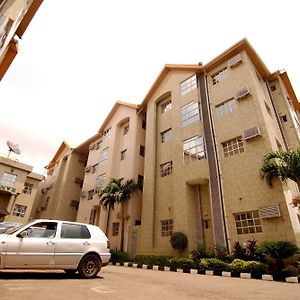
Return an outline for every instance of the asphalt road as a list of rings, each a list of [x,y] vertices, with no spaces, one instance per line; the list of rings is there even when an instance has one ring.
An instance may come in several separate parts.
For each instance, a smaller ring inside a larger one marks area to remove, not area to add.
[[[0,271],[0,300],[39,300],[58,299],[85,300],[94,299],[127,300],[144,299],[158,300],[211,299],[225,300],[244,299],[266,299],[275,300],[277,299],[300,300],[300,284],[295,284],[251,279],[229,278],[222,277],[169,272],[156,271],[113,266],[107,266],[101,270],[97,278],[89,280],[84,280],[77,277],[71,277],[67,275],[62,271],[32,271],[10,270]]]

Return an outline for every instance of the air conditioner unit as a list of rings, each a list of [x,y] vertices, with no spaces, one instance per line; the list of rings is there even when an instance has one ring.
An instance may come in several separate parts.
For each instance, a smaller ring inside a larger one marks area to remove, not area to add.
[[[272,205],[264,206],[259,208],[259,210],[260,218],[264,219],[269,218],[274,218],[281,217],[280,206],[279,204],[274,204]]]
[[[85,172],[90,172],[91,170],[91,166],[90,165],[85,168]]]
[[[94,150],[96,146],[96,145],[97,144],[93,143],[89,146],[89,150]]]
[[[228,60],[228,66],[231,68],[233,68],[242,62],[242,59],[241,54],[239,54],[237,55],[232,58]]]
[[[236,91],[235,94],[235,99],[238,100],[239,100],[248,96],[249,94],[250,96],[250,91],[248,87],[243,87],[245,88],[242,88]]]
[[[251,128],[250,128],[246,130],[243,133],[245,141],[246,140],[248,140],[258,136],[261,136],[260,130],[258,126],[256,126]]]

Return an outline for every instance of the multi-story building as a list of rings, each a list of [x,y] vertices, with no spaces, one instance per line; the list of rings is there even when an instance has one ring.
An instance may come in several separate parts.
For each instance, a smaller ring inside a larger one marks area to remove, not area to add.
[[[29,220],[39,182],[43,180],[45,176],[32,172],[33,168],[34,167],[9,158],[0,157],[0,222],[7,221],[21,223],[25,223]]]
[[[93,137],[75,148],[71,148],[64,140],[59,148],[50,163],[45,167],[47,171],[47,177],[39,186],[36,203],[32,213],[32,218],[47,218],[67,220],[72,221],[76,220],[77,213],[83,180],[84,170],[86,164],[88,152],[88,145],[96,138]]]
[[[17,37],[21,39],[29,24],[43,1],[44,0],[0,0],[0,80],[2,79],[11,64],[18,52],[18,41]]]
[[[120,249],[121,237],[121,217],[125,218],[124,223],[124,249],[132,254],[136,254],[138,247],[137,243],[141,219],[141,211],[142,207],[141,196],[141,192],[134,193],[130,200],[125,203],[125,216],[121,216],[119,204],[115,206],[114,210],[109,210],[100,206],[98,191],[107,184],[111,178],[128,180],[133,178],[136,182],[143,183],[143,170],[145,151],[145,119],[143,114],[137,115],[137,106],[118,101],[114,106],[102,125],[99,130],[99,138],[90,144],[87,164],[85,170],[85,174],[77,219],[77,221],[86,222],[98,225],[104,230],[110,239],[111,247]]]
[[[245,242],[250,239],[263,240],[288,240],[300,245],[300,222],[299,211],[291,205],[292,199],[299,192],[294,182],[282,183],[278,181],[271,189],[260,177],[259,171],[265,154],[271,150],[294,148],[299,147],[299,104],[286,72],[270,72],[246,39],[238,43],[205,65],[166,65],[156,80],[140,106],[139,113],[147,114],[146,149],[144,172],[144,184],[140,252],[145,253],[172,253],[169,236],[175,231],[184,232],[188,237],[190,251],[200,243],[212,249],[217,245],[226,247],[230,250],[235,241]]]

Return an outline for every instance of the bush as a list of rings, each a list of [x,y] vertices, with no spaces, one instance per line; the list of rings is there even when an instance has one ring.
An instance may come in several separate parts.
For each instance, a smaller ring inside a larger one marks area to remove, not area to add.
[[[194,262],[201,262],[199,261],[203,258],[210,258],[214,257],[214,253],[211,253],[213,252],[207,250],[204,245],[200,244],[198,244],[196,248],[192,251],[191,256]]]
[[[286,281],[285,280],[285,278],[288,277],[297,277],[299,274],[298,269],[296,267],[292,266],[288,266],[280,271],[276,275],[275,279],[280,280]]]
[[[208,270],[219,271],[228,271],[230,270],[229,266],[230,265],[225,262],[219,259],[215,258],[202,258],[199,263],[200,267],[201,267]]]
[[[133,260],[136,263],[140,265],[146,264],[152,268],[154,265],[163,266],[168,266],[170,265],[170,261],[173,257],[174,256],[164,255],[136,255]]]
[[[170,260],[170,268],[173,270],[180,268],[178,269],[184,269],[182,270],[187,271],[191,269],[196,269],[197,267],[197,266],[193,260],[189,258],[174,258]]]
[[[129,256],[127,252],[124,252],[119,250],[115,250],[111,249],[111,259],[110,261],[114,263],[118,262],[122,263],[120,262],[125,262],[129,261]]]
[[[265,241],[260,244],[259,244],[257,248],[256,253],[261,254],[259,255],[269,256],[275,259],[283,259],[291,256],[297,253],[299,253],[299,248],[294,244],[290,242],[286,241]]]
[[[233,249],[232,253],[233,253],[234,258],[238,259],[245,260],[246,256],[246,249],[242,246],[240,242],[236,241],[238,242],[234,242]]]
[[[233,274],[235,276],[239,275],[241,273],[251,273],[252,277],[257,278],[261,278],[262,274],[268,274],[268,266],[265,264],[260,262],[254,261],[246,261],[239,259],[235,259],[230,265],[229,263],[229,268],[230,270]]]
[[[175,232],[171,235],[170,242],[171,244],[174,249],[179,251],[180,252],[181,252],[187,248],[188,244],[188,240],[187,235],[181,232]]]

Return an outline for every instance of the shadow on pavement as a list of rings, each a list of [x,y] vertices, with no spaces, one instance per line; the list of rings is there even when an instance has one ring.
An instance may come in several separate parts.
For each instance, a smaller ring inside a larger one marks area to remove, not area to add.
[[[0,280],[21,280],[19,279],[26,280],[66,280],[70,279],[75,280],[73,279],[82,280],[95,280],[102,279],[104,278],[98,275],[96,278],[92,279],[84,279],[80,278],[79,274],[74,274],[70,275],[63,272],[57,272],[51,271],[47,272],[43,271],[44,272],[32,271],[23,271],[25,270],[15,271],[6,270],[4,271],[0,271]]]

